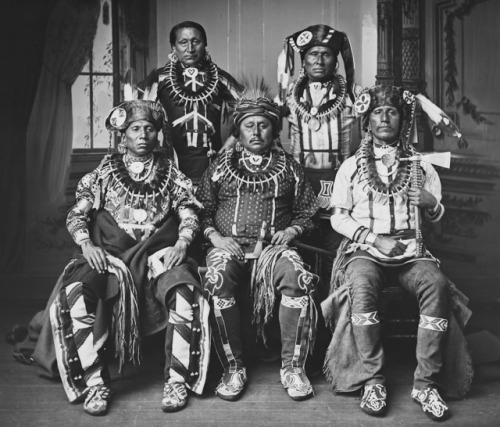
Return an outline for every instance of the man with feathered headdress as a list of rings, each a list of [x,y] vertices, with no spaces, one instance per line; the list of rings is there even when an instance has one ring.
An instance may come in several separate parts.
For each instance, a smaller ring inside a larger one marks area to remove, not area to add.
[[[250,304],[252,308],[252,320],[256,327],[258,337],[267,345],[270,341],[270,328],[274,314],[278,313],[280,331],[282,367],[280,372],[282,384],[292,399],[303,400],[313,396],[313,390],[305,371],[306,358],[314,343],[317,313],[313,298],[318,277],[310,272],[296,251],[290,245],[294,239],[309,233],[313,227],[312,217],[317,209],[314,193],[305,178],[303,168],[278,145],[280,113],[280,107],[263,94],[246,92],[236,107],[234,114],[237,142],[233,148],[216,159],[203,176],[197,195],[203,206],[200,218],[203,233],[212,246],[207,255],[208,270],[203,284],[213,310],[211,320],[214,345],[225,371],[215,393],[222,399],[233,401],[240,397],[247,382],[244,348],[242,333],[243,324],[239,314]],[[270,243],[263,250],[266,238]]]
[[[341,238],[331,227],[329,223],[330,211],[328,206],[336,173],[341,163],[352,154],[350,147],[355,119],[352,109],[355,95],[362,89],[354,83],[354,62],[350,44],[347,35],[326,25],[313,25],[295,33],[285,39],[284,48],[278,60],[278,78],[280,103],[285,106],[286,114],[290,126],[291,150],[294,157],[303,167],[317,197],[319,208],[319,229],[314,239],[316,245],[335,253]],[[298,79],[291,84],[288,83],[294,72],[294,52],[300,53],[301,67]],[[331,262],[325,259],[322,275],[326,283],[331,273]],[[338,56],[342,57],[345,70],[345,78],[338,70]]]
[[[335,328],[333,338],[327,353],[325,369],[335,391],[342,392],[362,391],[361,409],[369,415],[380,416],[385,415],[387,392],[383,372],[384,358],[377,304],[379,292],[387,277],[395,277],[401,286],[417,297],[420,313],[416,352],[417,363],[411,396],[432,420],[440,421],[449,417],[449,409],[438,391],[445,391],[449,396],[462,397],[469,389],[472,377],[470,359],[460,326],[464,326],[470,314],[464,303],[466,299],[440,271],[439,262],[423,245],[420,226],[420,216],[432,222],[438,221],[444,214],[439,176],[433,166],[418,155],[412,145],[415,128],[415,112],[418,105],[441,125],[445,125],[460,137],[448,118],[433,104],[421,95],[416,96],[403,88],[388,86],[375,86],[362,92],[355,103],[356,112],[362,116],[366,134],[355,156],[345,161],[338,171],[331,199],[331,226],[345,237],[340,247],[334,264],[332,278],[332,295],[322,304],[325,317],[334,318]]]

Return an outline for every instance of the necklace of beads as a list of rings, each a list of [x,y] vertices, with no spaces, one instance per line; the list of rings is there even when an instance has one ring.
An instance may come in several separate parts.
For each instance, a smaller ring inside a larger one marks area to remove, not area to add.
[[[257,171],[250,169],[245,165],[239,167],[242,154],[234,150],[227,152],[220,157],[220,161],[213,178],[217,178],[223,177],[228,180],[235,179],[240,187],[250,188],[254,191],[270,186],[272,182],[278,182],[280,177],[285,173],[287,166],[284,150],[278,148],[272,148],[270,153],[269,164],[264,168]]]
[[[136,181],[144,181],[150,174],[153,168],[154,155],[151,152],[150,154],[142,157],[134,157],[127,154],[124,155],[124,164],[131,173],[130,177]]]
[[[217,87],[219,79],[217,66],[213,62],[209,61],[204,71],[204,78],[206,79],[199,91],[194,91],[184,84],[183,69],[180,63],[171,61],[166,66],[165,72],[166,74],[166,87],[170,89],[172,93],[173,101],[178,105],[182,105],[189,109],[196,105],[206,105],[211,102],[214,97],[217,93]]]
[[[331,116],[336,114],[338,110],[343,108],[345,104],[346,86],[346,82],[342,75],[334,75],[332,82],[333,84],[332,90],[335,95],[334,99],[332,99],[317,107],[312,106],[307,103],[303,102],[300,98],[304,88],[308,81],[307,75],[303,74],[297,80],[293,87],[291,99],[289,101],[290,110],[307,123],[313,118],[319,121],[319,123],[324,123],[328,121]]]
[[[402,194],[408,191],[410,183],[410,178],[411,162],[400,162],[394,173],[389,174],[396,176],[390,182],[386,184],[381,180],[380,175],[376,168],[375,159],[372,142],[370,138],[365,136],[356,154],[356,160],[357,166],[360,176],[360,182],[365,183],[367,190],[373,194],[375,200],[381,200],[392,197],[396,194]]]

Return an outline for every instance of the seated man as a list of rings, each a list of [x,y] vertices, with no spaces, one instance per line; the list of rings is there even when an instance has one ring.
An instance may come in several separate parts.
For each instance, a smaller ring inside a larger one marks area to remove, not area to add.
[[[451,310],[457,310],[459,293],[439,269],[439,262],[421,245],[420,210],[428,221],[438,221],[445,211],[441,203],[441,185],[438,175],[431,164],[414,160],[418,155],[409,141],[413,123],[417,98],[409,92],[392,86],[376,86],[360,94],[355,107],[363,117],[366,134],[356,154],[343,163],[337,175],[331,200],[334,211],[330,221],[334,229],[346,237],[335,260],[332,284],[335,292],[324,305],[325,313],[336,318],[334,336],[328,351],[325,367],[335,391],[348,392],[362,389],[361,409],[369,415],[385,415],[387,393],[383,371],[384,358],[377,307],[379,292],[389,271],[395,274],[401,286],[417,297],[420,313],[416,352],[417,363],[411,395],[431,419],[439,421],[449,417],[449,409],[437,390],[445,388],[449,395],[464,393],[470,385],[470,360],[461,331],[456,332],[456,320]],[[445,351],[455,352],[455,361],[462,360],[461,368],[452,373],[459,391],[448,386],[442,372],[453,367],[446,365]],[[467,317],[466,307],[461,306],[462,314]],[[415,181],[416,175],[421,175],[421,183]]]
[[[255,96],[242,99],[236,106],[234,120],[238,140],[233,149],[221,155],[206,171],[197,192],[197,197],[203,205],[200,218],[204,235],[213,246],[208,253],[204,288],[213,308],[211,322],[214,345],[225,371],[215,393],[222,399],[233,401],[240,397],[248,380],[244,361],[240,313],[251,298],[252,318],[257,327],[257,332],[266,343],[266,326],[273,316],[275,302],[279,303],[279,324],[281,332],[281,382],[293,400],[305,400],[314,394],[304,369],[306,358],[313,344],[316,327],[316,310],[311,294],[315,289],[318,277],[310,272],[296,251],[288,246],[296,238],[311,231],[313,224],[311,218],[317,210],[315,196],[309,183],[305,180],[303,169],[278,145],[280,109],[277,104],[255,92]],[[262,251],[263,238],[270,233],[270,245]]]
[[[162,152],[156,150],[158,146],[157,135],[163,124],[164,116],[161,106],[151,101],[126,101],[113,109],[106,120],[108,130],[121,132],[120,153],[106,155],[100,165],[81,179],[76,192],[76,205],[68,212],[67,228],[81,250],[81,255],[72,260],[65,269],[53,294],[55,301],[49,306],[57,367],[68,399],[73,402],[85,397],[83,408],[89,415],[103,415],[107,412],[111,391],[105,352],[107,341],[111,340],[121,369],[124,362],[140,362],[140,336],[154,333],[166,327],[164,386],[162,405],[163,411],[177,411],[187,404],[187,388],[201,394],[204,385],[209,352],[208,331],[208,303],[203,298],[193,265],[186,263],[186,251],[198,230],[198,203],[192,194],[192,184]],[[34,357],[40,365],[53,369],[53,350],[39,341]]]

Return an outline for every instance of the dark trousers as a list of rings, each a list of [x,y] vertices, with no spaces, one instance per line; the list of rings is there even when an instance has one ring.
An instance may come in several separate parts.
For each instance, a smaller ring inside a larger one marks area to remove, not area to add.
[[[446,278],[433,261],[417,261],[396,267],[384,267],[372,261],[364,259],[356,259],[349,263],[346,269],[346,278],[352,286],[352,320],[354,337],[366,376],[366,384],[384,383],[385,379],[382,373],[384,357],[380,334],[380,322],[378,318],[378,299],[380,291],[384,284],[386,269],[396,269],[397,282],[410,293],[416,296],[420,312],[420,321],[417,336],[417,345],[416,349],[417,367],[414,374],[414,387],[418,389],[431,386],[438,386],[437,378],[442,366],[443,345],[447,327],[448,305],[448,286]]]

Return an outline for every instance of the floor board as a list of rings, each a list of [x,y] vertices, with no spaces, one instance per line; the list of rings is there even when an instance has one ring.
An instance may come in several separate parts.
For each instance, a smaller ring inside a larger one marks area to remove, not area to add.
[[[242,398],[237,402],[222,401],[213,394],[217,379],[212,377],[203,396],[192,396],[186,409],[178,413],[166,414],[161,411],[160,404],[162,389],[162,361],[161,348],[155,345],[154,341],[147,343],[147,354],[141,367],[128,369],[123,376],[112,372],[115,395],[108,416],[99,418],[91,417],[84,413],[81,404],[68,404],[60,383],[37,377],[36,368],[22,365],[14,361],[11,356],[12,348],[2,337],[0,344],[0,426],[122,426],[262,426],[405,426],[436,425],[422,413],[419,406],[413,403],[409,396],[415,363],[411,348],[401,351],[388,350],[387,374],[389,398],[389,410],[387,416],[381,419],[369,417],[360,411],[358,395],[335,395],[330,389],[324,377],[320,375],[312,379],[316,397],[303,402],[294,402],[287,395],[279,382],[279,362],[259,363],[249,369],[249,385]],[[479,367],[471,392],[467,398],[461,401],[450,401],[449,405],[453,415],[446,425],[455,426],[495,426],[500,424],[500,364]],[[0,332],[4,335],[15,323],[26,324],[41,304],[0,303]],[[480,326],[498,322],[499,311],[483,310],[486,314],[494,317],[489,320],[481,319],[476,323]],[[404,341],[396,345],[401,349],[406,345]]]

